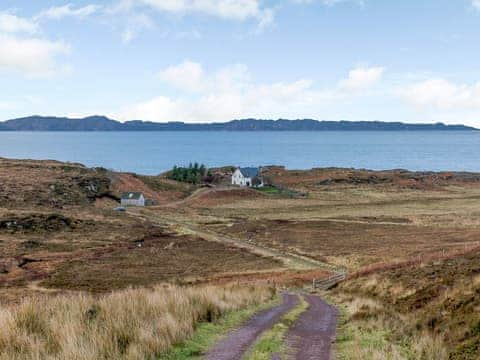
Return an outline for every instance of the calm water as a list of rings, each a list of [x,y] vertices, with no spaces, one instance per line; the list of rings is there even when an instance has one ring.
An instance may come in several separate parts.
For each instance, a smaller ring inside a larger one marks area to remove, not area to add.
[[[191,161],[203,162],[208,166],[235,165],[245,166],[277,164],[292,169],[333,166],[378,169],[402,168],[412,170],[451,170],[480,171],[480,132],[421,132],[0,132],[0,157],[42,159],[52,159],[82,163],[91,166],[97,166],[146,174],[156,174],[171,168],[175,164],[187,164]]]

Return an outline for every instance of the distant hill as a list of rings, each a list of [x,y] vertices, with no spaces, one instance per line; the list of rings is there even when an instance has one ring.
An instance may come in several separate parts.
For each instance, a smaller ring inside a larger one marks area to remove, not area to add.
[[[32,116],[0,122],[0,131],[360,131],[364,130],[373,131],[399,131],[436,130],[440,131],[451,130],[478,130],[474,128],[462,125],[446,125],[442,123],[428,124],[412,124],[397,122],[365,121],[321,121],[310,119],[287,120],[283,119],[275,120],[243,119],[220,123],[212,123],[194,124],[179,122],[158,123],[138,120],[133,121],[121,122],[102,116],[94,116],[78,119],[55,117]]]

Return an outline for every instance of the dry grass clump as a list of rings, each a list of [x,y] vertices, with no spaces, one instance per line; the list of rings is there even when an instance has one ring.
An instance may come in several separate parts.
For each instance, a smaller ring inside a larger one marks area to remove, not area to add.
[[[403,350],[402,357],[409,359],[449,359],[456,360],[479,359],[480,349],[480,251],[467,247],[464,251],[452,252],[433,259],[426,255],[427,261],[412,264],[406,267],[387,269],[363,276],[353,277],[335,289],[336,299],[343,304],[349,321],[345,327],[352,329],[347,344],[359,340],[362,345],[365,338],[378,337],[383,341],[384,347],[395,346]]]
[[[183,288],[172,286],[166,286],[152,289],[130,289],[116,292],[97,298],[86,294],[43,298],[31,298],[12,308],[0,310],[0,359],[140,359],[151,358],[168,350],[173,345],[189,338],[193,333],[197,323],[204,321],[213,321],[227,312],[262,303],[271,298],[274,292],[265,287],[212,287]]]
[[[397,314],[376,300],[363,297],[340,296],[344,311],[344,320],[338,341],[339,359],[346,359],[408,360],[412,359],[431,360],[448,360],[448,353],[443,338],[429,331],[419,331],[415,329],[416,320],[414,316]]]

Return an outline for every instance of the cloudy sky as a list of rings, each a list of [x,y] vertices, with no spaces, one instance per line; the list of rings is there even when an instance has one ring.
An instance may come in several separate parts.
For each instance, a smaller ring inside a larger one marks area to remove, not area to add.
[[[1,120],[35,114],[65,116],[104,114],[120,120],[142,119],[156,121],[213,122],[247,117],[266,118],[314,118],[322,120],[369,120],[462,123],[480,126],[480,0],[410,0],[396,1],[374,0],[102,0],[79,1],[41,0],[0,0],[0,116]]]

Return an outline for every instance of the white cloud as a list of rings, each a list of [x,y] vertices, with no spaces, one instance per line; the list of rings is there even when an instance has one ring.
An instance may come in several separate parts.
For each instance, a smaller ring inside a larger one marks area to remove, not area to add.
[[[9,33],[23,33],[32,34],[36,33],[38,29],[36,24],[32,21],[28,19],[24,18],[8,13],[0,12],[0,32]]]
[[[356,92],[370,87],[380,81],[384,72],[384,67],[358,67],[350,71],[348,78],[340,82],[339,87],[346,91],[351,91]]]
[[[352,97],[361,95],[360,91],[374,84],[373,76],[362,77],[363,83],[355,84],[354,91],[346,90],[337,84],[330,89],[315,89],[313,81],[309,79],[300,79],[290,82],[277,82],[266,84],[256,83],[246,64],[236,64],[230,65],[213,72],[207,72],[201,64],[187,60],[177,65],[168,67],[160,72],[157,76],[160,80],[186,94],[174,98],[161,95],[140,103],[130,106],[120,113],[114,115],[123,120],[134,119],[142,119],[156,121],[173,121],[180,120],[190,122],[200,122],[223,121],[236,118],[257,117],[264,118],[310,116],[325,104],[331,104]],[[352,78],[356,79],[355,75],[350,77],[346,81]],[[376,80],[380,79],[377,74]]]
[[[439,109],[465,109],[480,108],[480,81],[472,85],[464,84],[456,84],[442,78],[432,78],[427,80],[415,83],[404,88],[399,91],[399,95],[412,104],[417,107],[433,107]]]
[[[151,29],[155,28],[155,23],[148,15],[141,13],[133,14],[126,19],[126,27],[122,33],[122,41],[125,43],[130,43],[134,39],[144,30]]]
[[[183,14],[188,13],[202,13],[223,18],[242,20],[253,17],[259,17],[262,11],[258,0],[141,0],[142,2],[155,8],[161,11]]]
[[[113,12],[127,12],[137,7],[146,6],[161,12],[169,13],[179,15],[197,14],[206,15],[229,20],[242,21],[253,19],[257,21],[260,30],[272,24],[274,20],[274,11],[272,8],[262,7],[260,0],[121,0],[113,10]]]
[[[294,3],[301,4],[312,4],[310,3],[318,2],[323,5],[328,6],[332,6],[336,5],[340,3],[348,3],[346,2],[353,3],[359,5],[363,7],[366,3],[367,0],[293,0]]]
[[[70,47],[62,41],[53,41],[36,38],[24,38],[0,33],[0,70],[5,71],[18,71],[26,74],[30,76],[48,76],[58,72],[60,70],[64,72],[65,68],[58,65],[56,61],[57,56],[65,54],[69,52]]]
[[[480,0],[472,0],[472,5],[475,9],[480,11]]]
[[[204,69],[202,65],[198,63],[187,60],[179,64],[168,67],[158,73],[158,78],[163,81],[176,88],[185,92],[198,93],[226,92],[241,91],[251,85],[251,75],[247,67],[243,64],[235,64],[229,65],[215,72],[208,74]]]
[[[258,17],[259,23],[258,21],[258,26],[257,28],[258,32],[261,32],[272,25],[275,21],[275,13],[273,9],[265,9],[261,12],[261,16]]]
[[[91,14],[99,8],[97,6],[91,5],[75,9],[69,4],[68,5],[47,9],[31,19],[22,17],[6,12],[0,12],[0,71],[4,72],[11,71],[22,73],[28,76],[41,77],[50,76],[54,74],[68,72],[71,70],[69,66],[60,64],[58,60],[59,57],[70,52],[70,45],[62,41],[47,39],[41,36],[42,32],[38,22],[42,19],[57,19],[67,16],[74,16],[82,18]]]
[[[174,65],[167,68],[158,73],[158,77],[163,81],[167,82],[180,89],[190,91],[202,91],[207,85],[203,68],[200,64],[187,60],[178,65]]]
[[[62,6],[52,7],[41,12],[34,18],[38,20],[48,19],[59,20],[68,17],[73,17],[82,19],[95,13],[102,7],[98,5],[92,4],[77,8],[74,8],[72,4],[67,4]]]
[[[170,121],[204,122],[219,121],[256,116],[261,117],[270,117],[274,108],[277,113],[288,114],[287,111],[306,100],[304,96],[309,91],[311,82],[300,80],[293,83],[278,83],[249,88],[242,92],[236,91],[207,93],[194,100],[183,98],[173,99],[166,96],[160,96],[135,105],[127,109],[118,116],[122,119],[144,119],[161,122]]]

